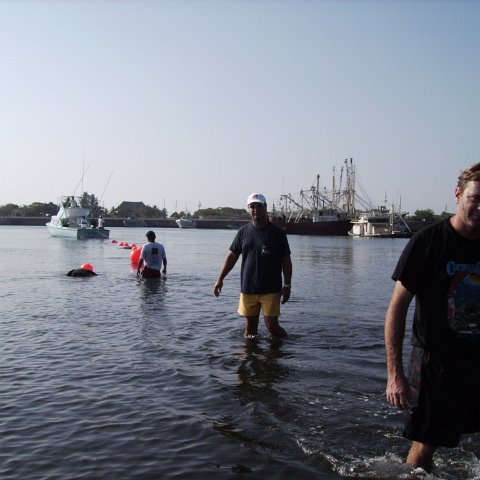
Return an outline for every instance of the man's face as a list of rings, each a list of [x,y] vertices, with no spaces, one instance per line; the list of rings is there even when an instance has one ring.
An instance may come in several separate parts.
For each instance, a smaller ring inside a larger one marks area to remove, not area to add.
[[[262,221],[266,218],[266,208],[264,204],[262,203],[253,203],[249,205],[249,211],[251,216],[253,220]]]
[[[480,233],[480,182],[469,181],[462,193],[458,187],[455,189],[455,195],[457,203],[457,215],[461,225],[465,232],[472,234],[475,233]]]

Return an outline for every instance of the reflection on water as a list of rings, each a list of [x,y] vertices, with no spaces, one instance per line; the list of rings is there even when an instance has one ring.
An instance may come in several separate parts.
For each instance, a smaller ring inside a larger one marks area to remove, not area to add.
[[[160,308],[164,301],[166,295],[168,291],[166,279],[147,279],[139,278],[138,281],[141,293],[140,299],[141,299],[144,305],[150,305],[157,306]]]
[[[265,347],[261,341],[246,339],[243,350],[235,355],[240,363],[237,370],[238,379],[237,392],[242,402],[248,402],[253,397],[259,394],[266,395],[267,393],[274,396],[279,394],[275,391],[275,385],[292,374],[290,367],[286,365],[282,365],[281,360],[290,357],[285,352],[284,345],[284,341],[280,339],[270,339]]]

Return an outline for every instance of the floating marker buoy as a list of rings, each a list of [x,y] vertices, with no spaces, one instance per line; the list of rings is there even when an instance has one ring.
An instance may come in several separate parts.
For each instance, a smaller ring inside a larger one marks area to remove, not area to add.
[[[133,248],[130,254],[130,260],[132,264],[138,264],[142,248],[136,248],[134,250]]]
[[[97,274],[93,271],[93,267],[90,263],[85,263],[80,266],[80,268],[74,269],[69,271],[66,275],[70,277],[85,277],[96,276]]]
[[[119,243],[114,239],[112,239],[111,243],[114,244],[115,243]]]

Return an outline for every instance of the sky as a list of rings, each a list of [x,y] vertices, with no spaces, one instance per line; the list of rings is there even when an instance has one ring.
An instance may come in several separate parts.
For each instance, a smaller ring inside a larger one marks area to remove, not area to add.
[[[319,174],[321,187],[331,188],[334,168],[337,181],[345,159],[353,158],[358,182],[374,204],[400,205],[403,210],[431,209],[437,213],[455,210],[454,190],[460,170],[479,161],[480,63],[480,1],[304,1],[300,0],[262,1],[34,0],[0,0],[0,204],[28,205],[34,202],[57,202],[61,195],[81,194],[82,190],[94,195],[109,209],[124,201],[136,201],[173,211],[223,207],[244,208],[250,192],[263,192],[270,207],[284,194],[294,195],[313,186]]]

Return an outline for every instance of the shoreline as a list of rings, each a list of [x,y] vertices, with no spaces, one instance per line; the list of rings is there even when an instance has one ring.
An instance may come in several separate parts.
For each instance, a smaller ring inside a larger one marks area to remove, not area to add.
[[[146,218],[142,219],[142,223],[128,226],[124,223],[129,218],[118,218],[108,217],[103,219],[105,228],[117,227],[130,228],[180,228],[176,223],[175,219]],[[193,228],[202,229],[232,229],[237,230],[242,226],[251,221],[248,219],[223,219],[195,219],[196,226]],[[50,217],[37,217],[15,216],[4,216],[0,218],[0,226],[45,226],[48,221],[50,221]],[[408,223],[411,230],[414,233],[432,223],[430,222],[414,221]]]
[[[115,227],[134,228],[180,228],[176,223],[175,219],[144,218],[141,225],[130,226],[126,226],[124,222],[128,220],[127,218],[121,218],[105,217],[104,222],[105,228]],[[233,219],[229,220],[223,219],[195,219],[196,224],[196,228],[211,229],[237,229],[251,220]],[[44,226],[50,221],[50,217],[37,217],[15,216],[0,217],[0,225],[11,226]]]

